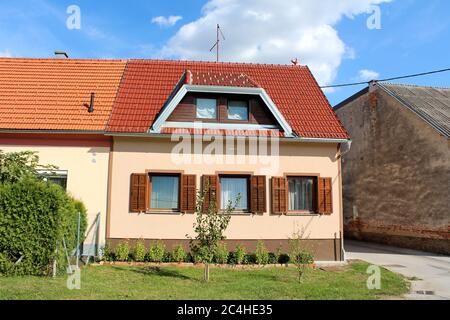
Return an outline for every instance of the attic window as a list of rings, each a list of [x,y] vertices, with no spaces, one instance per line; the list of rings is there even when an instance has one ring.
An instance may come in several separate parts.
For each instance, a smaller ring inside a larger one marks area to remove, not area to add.
[[[231,120],[237,120],[248,121],[249,117],[249,114],[248,105],[247,101],[229,101],[228,106],[228,119]]]
[[[199,98],[197,99],[196,108],[196,118],[201,119],[216,119],[217,117],[217,100],[215,99],[211,99]]]

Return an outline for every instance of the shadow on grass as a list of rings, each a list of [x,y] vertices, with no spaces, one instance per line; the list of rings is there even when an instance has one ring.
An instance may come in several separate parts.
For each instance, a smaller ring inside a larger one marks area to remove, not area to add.
[[[129,271],[145,275],[153,275],[157,276],[164,277],[176,278],[184,280],[189,280],[198,281],[198,279],[192,278],[182,274],[179,272],[175,270],[168,270],[164,268],[156,267],[140,267],[136,268],[136,267],[131,268],[114,266],[115,269],[125,271]]]

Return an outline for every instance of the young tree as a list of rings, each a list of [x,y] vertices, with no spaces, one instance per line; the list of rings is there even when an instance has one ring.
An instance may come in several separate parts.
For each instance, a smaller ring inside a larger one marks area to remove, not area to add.
[[[204,279],[207,283],[209,280],[209,264],[213,262],[214,254],[220,242],[221,241],[226,239],[224,233],[230,221],[231,217],[230,215],[234,210],[240,199],[240,194],[236,199],[234,204],[230,201],[227,205],[225,210],[221,210],[217,208],[215,192],[211,194],[209,205],[204,209],[205,194],[209,191],[209,185],[205,185],[205,189],[197,193],[196,208],[196,223],[194,223],[194,231],[196,235],[194,239],[188,235],[187,236],[190,240],[190,246],[192,254],[197,258],[197,260],[205,265]]]
[[[291,262],[295,264],[298,274],[298,282],[301,283],[306,269],[307,265],[312,264],[314,261],[313,257],[311,253],[305,249],[304,240],[308,237],[304,235],[307,233],[303,227],[301,229],[294,231],[292,235],[289,239],[289,257]]]
[[[29,151],[17,152],[5,153],[0,149],[0,183],[14,183],[20,180],[25,177],[37,177],[38,173],[38,169],[55,170],[58,168],[52,165],[44,165],[46,166],[39,165],[39,157],[35,152]]]

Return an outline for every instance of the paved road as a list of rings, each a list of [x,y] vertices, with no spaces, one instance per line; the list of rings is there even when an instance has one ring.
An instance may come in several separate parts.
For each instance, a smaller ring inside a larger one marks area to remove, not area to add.
[[[418,278],[418,280],[412,281],[412,289],[410,294],[405,297],[409,299],[446,299],[450,300],[450,257],[425,252],[406,249],[364,242],[346,240],[344,246],[346,253],[346,259],[359,259],[381,266],[410,278]]]

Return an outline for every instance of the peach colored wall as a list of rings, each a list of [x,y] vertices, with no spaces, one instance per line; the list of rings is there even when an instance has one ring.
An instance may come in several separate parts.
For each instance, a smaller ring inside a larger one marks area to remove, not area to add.
[[[267,166],[248,163],[230,165],[224,164],[218,164],[208,165],[204,163],[193,163],[188,165],[174,163],[171,156],[171,152],[175,143],[167,139],[115,137],[113,149],[110,229],[109,238],[184,239],[186,234],[192,234],[192,226],[195,220],[195,215],[189,214],[138,214],[129,212],[130,173],[143,173],[147,170],[180,170],[187,174],[197,174],[197,189],[200,185],[200,177],[204,174],[213,174],[217,171],[239,171],[270,176],[281,176],[285,173],[312,173],[327,177],[332,177],[333,185],[333,214],[329,216],[310,215],[300,216],[277,216],[271,215],[267,212],[261,215],[233,215],[226,234],[228,239],[287,239],[296,228],[304,227],[310,239],[328,239],[338,237],[341,230],[341,218],[339,162],[336,158],[337,144],[281,142],[280,147],[279,167],[275,167],[267,172],[262,170]],[[267,207],[269,212],[271,207],[269,188],[269,180],[267,180]]]
[[[90,226],[99,211],[101,214],[101,223],[99,232],[101,243],[105,242],[105,226],[106,216],[107,194],[109,154],[110,147],[68,147],[60,146],[56,147],[52,146],[20,146],[0,145],[0,149],[5,152],[34,151],[38,152],[41,164],[50,164],[58,166],[60,170],[68,170],[67,186],[67,190],[76,198],[81,200],[86,205],[88,212],[88,225]],[[88,242],[92,238],[89,237]]]

